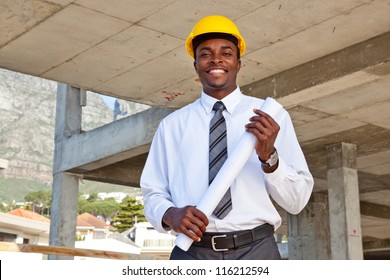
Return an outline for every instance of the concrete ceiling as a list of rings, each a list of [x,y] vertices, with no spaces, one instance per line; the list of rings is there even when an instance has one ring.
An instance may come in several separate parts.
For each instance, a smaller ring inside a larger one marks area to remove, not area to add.
[[[287,1],[267,0],[249,1],[171,0],[139,1],[125,0],[0,0],[0,67],[60,82],[118,98],[173,109],[182,107],[198,97],[201,89],[192,65],[192,60],[185,51],[184,41],[195,22],[207,14],[222,14],[234,19],[247,43],[247,51],[242,59],[242,68],[239,74],[239,83],[246,94],[260,97],[273,96],[290,112],[300,141],[316,181],[315,192],[326,192],[327,161],[325,146],[342,141],[356,144],[363,231],[366,249],[390,248],[390,8],[390,2],[385,0],[351,0],[339,1],[305,0]],[[122,168],[125,164],[142,168],[135,160],[145,160],[143,155],[113,164]],[[139,183],[133,180],[122,184]]]

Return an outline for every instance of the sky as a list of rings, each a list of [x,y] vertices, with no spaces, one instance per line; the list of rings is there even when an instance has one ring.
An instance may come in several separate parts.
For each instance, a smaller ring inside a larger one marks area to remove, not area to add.
[[[101,95],[105,103],[113,110],[114,110],[114,105],[116,98],[110,97],[112,96]]]

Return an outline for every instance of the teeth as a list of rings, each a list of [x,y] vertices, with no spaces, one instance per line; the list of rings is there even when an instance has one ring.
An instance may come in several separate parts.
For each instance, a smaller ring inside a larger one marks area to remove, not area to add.
[[[209,72],[211,73],[224,73],[224,70],[220,69],[214,69]]]

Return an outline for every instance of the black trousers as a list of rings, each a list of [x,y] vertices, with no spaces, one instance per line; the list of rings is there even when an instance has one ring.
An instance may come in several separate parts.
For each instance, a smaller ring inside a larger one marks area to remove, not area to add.
[[[275,239],[273,235],[270,235],[262,239],[256,241],[250,244],[234,249],[229,249],[228,251],[216,252],[211,248],[201,247],[192,244],[188,251],[184,251],[175,245],[174,249],[173,249],[170,256],[170,260],[280,260],[281,258]]]

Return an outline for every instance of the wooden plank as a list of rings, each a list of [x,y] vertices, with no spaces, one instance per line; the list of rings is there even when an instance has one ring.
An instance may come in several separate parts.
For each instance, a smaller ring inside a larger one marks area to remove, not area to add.
[[[135,254],[129,254],[117,252],[86,249],[75,248],[71,248],[59,246],[49,246],[29,244],[19,244],[7,242],[0,242],[0,251],[20,252],[27,253],[38,253],[54,255],[73,256],[80,256],[98,258],[102,258],[124,260],[138,260],[155,259],[151,257]]]

